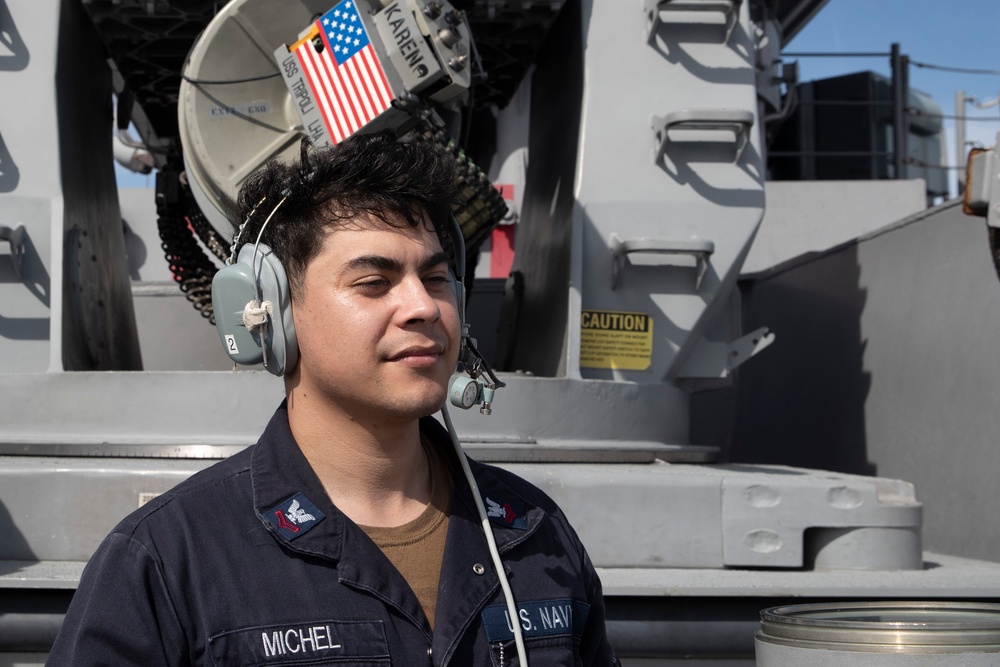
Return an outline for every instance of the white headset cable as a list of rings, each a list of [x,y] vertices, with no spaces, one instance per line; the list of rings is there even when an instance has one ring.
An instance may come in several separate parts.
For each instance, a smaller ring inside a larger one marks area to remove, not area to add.
[[[515,602],[493,534],[491,525],[477,484],[460,443],[449,413],[448,408],[446,404],[442,408],[442,414],[448,431],[465,475],[470,485],[474,501],[478,511],[492,560],[504,595],[513,632],[520,665],[524,667],[528,667],[528,661],[520,624]]]
[[[263,266],[263,261],[259,267],[257,261],[261,239],[266,228],[277,211],[289,196],[289,192],[287,190],[282,193],[283,197],[272,210],[261,227],[257,236],[250,265],[254,273],[254,300],[246,304],[243,313],[243,322],[249,332],[253,332],[264,326],[272,314],[273,306],[270,302],[263,300],[260,285],[260,273]],[[268,367],[267,345],[264,339],[265,334],[261,332],[261,342],[262,359],[264,367]],[[264,200],[262,199],[253,210],[238,232],[239,235],[256,210]],[[236,242],[234,238],[233,252],[235,252]]]
[[[254,270],[259,272],[256,265],[258,250],[264,231],[275,214],[288,197],[287,189],[283,194],[282,198],[268,216],[260,229],[255,243],[251,266]],[[262,296],[260,292],[259,281],[259,277],[255,282],[255,289],[258,303],[262,300]]]

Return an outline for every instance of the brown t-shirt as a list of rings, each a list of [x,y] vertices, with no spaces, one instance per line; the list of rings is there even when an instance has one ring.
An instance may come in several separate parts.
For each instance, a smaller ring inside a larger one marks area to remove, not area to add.
[[[451,473],[441,453],[436,451],[435,447],[422,437],[422,444],[429,461],[431,480],[431,501],[419,517],[408,523],[395,527],[378,527],[360,526],[402,575],[417,597],[433,629],[439,580],[447,533],[450,504],[453,488]]]

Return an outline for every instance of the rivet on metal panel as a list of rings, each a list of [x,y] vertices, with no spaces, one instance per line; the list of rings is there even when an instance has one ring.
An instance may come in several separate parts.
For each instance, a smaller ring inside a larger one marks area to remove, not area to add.
[[[783,546],[783,542],[779,535],[773,531],[764,529],[747,532],[743,540],[752,551],[763,554],[772,553],[780,550]]]
[[[442,5],[438,2],[432,1],[427,4],[424,8],[424,13],[429,19],[434,20],[440,16],[442,12]]]
[[[744,497],[749,505],[758,508],[768,508],[777,506],[783,499],[779,490],[769,486],[763,485],[754,485],[747,488],[744,493]]]
[[[827,502],[833,507],[840,509],[854,509],[861,506],[864,502],[861,493],[857,490],[844,486],[830,488],[827,494]]]

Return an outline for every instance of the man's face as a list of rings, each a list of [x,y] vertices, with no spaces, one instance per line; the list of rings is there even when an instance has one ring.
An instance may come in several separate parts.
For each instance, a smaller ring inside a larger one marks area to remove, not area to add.
[[[449,378],[455,369],[460,346],[460,325],[455,296],[448,274],[447,258],[429,221],[417,227],[392,227],[363,215],[327,233],[320,251],[307,267],[293,303],[293,315],[300,353],[299,363],[289,379],[302,400],[324,402],[368,423],[397,419],[413,419],[433,413],[445,402]]]

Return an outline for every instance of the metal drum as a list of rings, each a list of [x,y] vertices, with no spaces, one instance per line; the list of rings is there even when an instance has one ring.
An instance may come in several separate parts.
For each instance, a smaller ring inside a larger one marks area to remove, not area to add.
[[[814,667],[880,667],[917,664],[922,667],[979,667],[1000,665],[1000,604],[965,602],[905,602],[852,602],[805,604],[770,608],[761,611],[761,627],[755,637],[757,667],[798,667],[805,664]]]

